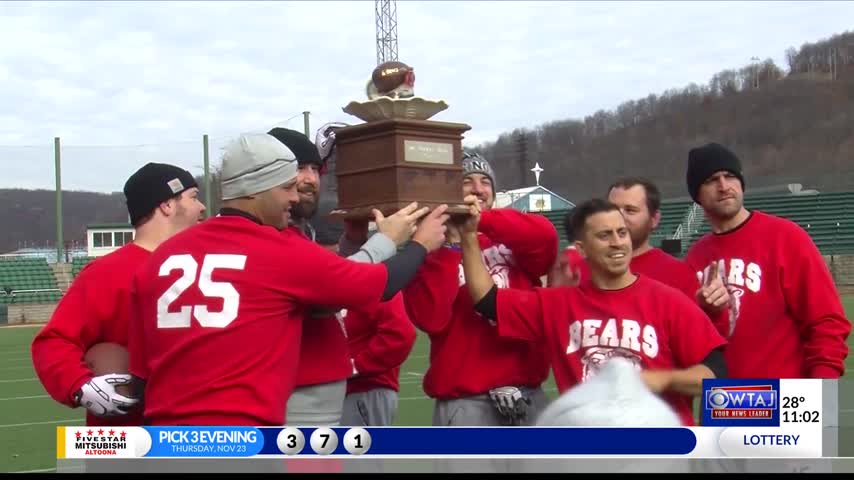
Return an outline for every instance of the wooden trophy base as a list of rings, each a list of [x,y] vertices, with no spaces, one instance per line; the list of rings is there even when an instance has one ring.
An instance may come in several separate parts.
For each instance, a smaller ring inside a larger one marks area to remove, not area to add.
[[[374,216],[372,212],[374,208],[380,210],[385,217],[391,216],[400,209],[405,207],[410,203],[404,202],[405,203],[363,207],[359,207],[350,210],[340,209],[334,209],[328,214],[328,218],[338,220],[368,220],[373,221]],[[448,205],[446,213],[452,217],[459,217],[468,215],[469,211],[468,207],[463,204]],[[423,202],[419,202],[419,208],[426,206],[430,208],[431,211],[441,204],[430,204]]]
[[[372,209],[379,209],[386,217],[414,202],[432,208],[447,203],[451,215],[465,215],[468,211],[462,200],[462,134],[472,127],[465,124],[405,119],[389,119],[336,129],[336,171],[338,207],[329,214],[332,219],[373,220]]]

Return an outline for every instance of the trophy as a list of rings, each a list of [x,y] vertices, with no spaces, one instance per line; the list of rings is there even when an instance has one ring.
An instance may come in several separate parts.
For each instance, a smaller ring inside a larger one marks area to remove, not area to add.
[[[337,184],[338,207],[330,215],[338,218],[367,220],[373,218],[372,209],[377,209],[387,216],[413,202],[432,208],[447,203],[451,215],[467,214],[469,209],[463,204],[462,185],[462,134],[472,128],[467,124],[430,121],[431,117],[449,107],[445,102],[425,99],[414,95],[414,70],[406,64],[397,61],[383,63],[375,68],[366,88],[368,100],[363,102],[352,101],[342,110],[366,122],[334,129],[336,150],[335,173]]]

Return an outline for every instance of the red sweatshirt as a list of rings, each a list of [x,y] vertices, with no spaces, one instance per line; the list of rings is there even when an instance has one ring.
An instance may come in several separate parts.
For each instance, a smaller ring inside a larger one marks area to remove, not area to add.
[[[134,323],[141,334],[130,337],[131,372],[145,379],[145,419],[152,425],[283,425],[287,422],[285,406],[295,384],[303,325],[307,324],[304,306],[328,304],[368,309],[378,305],[388,276],[384,265],[359,264],[347,261],[294,233],[284,233],[241,216],[227,214],[215,216],[164,241],[134,276],[132,295],[138,317]],[[159,300],[166,291],[167,312],[159,312]]]
[[[348,380],[347,394],[362,392],[377,388],[386,388],[399,391],[399,376],[400,366],[406,359],[411,351],[416,339],[416,330],[406,313],[402,295],[398,294],[389,301],[383,303],[377,308],[368,312],[353,310],[344,311],[343,316],[351,356],[358,375]]]
[[[653,248],[648,251],[632,258],[630,268],[633,273],[641,274],[672,287],[682,292],[696,303],[696,294],[700,286],[699,280],[692,268],[682,261],[657,248]],[[712,315],[704,311],[720,333],[724,330],[722,326],[728,323],[729,314],[725,309]]]
[[[350,362],[346,336],[340,324],[334,314],[316,316],[312,307],[308,307],[303,325],[300,348],[299,363],[296,380],[296,387],[316,385],[347,379],[352,373],[352,366]],[[310,242],[298,226],[292,226],[288,229],[297,232]]]
[[[431,341],[430,362],[423,384],[426,395],[439,399],[451,399],[483,394],[496,387],[509,385],[537,387],[548,377],[549,367],[544,342],[500,338],[495,326],[476,313],[464,282],[460,250],[443,248],[429,254],[413,281],[403,290],[406,309],[414,324],[429,335]],[[482,213],[480,224],[480,242],[485,263],[496,285],[500,288],[530,289],[540,285],[540,277],[546,274],[555,262],[559,243],[556,228],[544,217],[537,214],[528,214],[507,208],[489,210]]]
[[[91,262],[81,271],[57,306],[50,320],[34,338],[31,348],[34,368],[44,387],[53,399],[75,409],[73,394],[94,375],[83,359],[85,352],[95,344],[105,342],[116,343],[127,347],[129,323],[129,293],[133,275],[149,256],[150,252],[135,244],[130,243],[107,255]],[[113,417],[97,417],[87,412],[87,426],[123,426],[142,425],[142,409],[134,409],[128,415]]]
[[[321,384],[347,379],[352,374],[352,366],[350,362],[346,337],[335,315],[312,319],[310,311],[303,323],[298,370],[296,383],[297,387]]]
[[[558,287],[525,291],[510,289],[499,291],[496,301],[498,328],[503,336],[528,340],[542,339],[547,342],[556,384],[561,393],[590,378],[611,358],[621,357],[644,369],[686,369],[700,363],[713,351],[726,343],[700,308],[677,290],[639,274],[631,285],[617,290],[601,290],[588,281],[577,288]],[[662,398],[669,403],[680,416],[684,425],[693,426],[692,398],[674,391],[662,393]]]
[[[817,248],[808,234],[794,222],[754,210],[748,220],[734,230],[721,234],[708,234],[696,242],[687,253],[686,261],[695,270],[700,281],[707,275],[711,261],[717,261],[722,276],[734,300],[724,334],[730,340],[726,352],[729,375],[735,378],[837,378],[843,376],[848,349],[846,341],[851,329],[830,272]]]
[[[694,271],[687,264],[658,248],[653,248],[637,256],[633,256],[630,266],[631,272],[651,278],[683,292],[692,300],[696,300],[696,293],[700,286]]]

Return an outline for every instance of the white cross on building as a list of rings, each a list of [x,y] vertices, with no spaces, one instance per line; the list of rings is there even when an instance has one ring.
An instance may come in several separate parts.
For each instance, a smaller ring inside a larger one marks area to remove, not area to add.
[[[535,162],[535,167],[530,170],[535,173],[536,183],[538,187],[540,184],[540,175],[544,170],[539,166],[538,161],[536,164]]]

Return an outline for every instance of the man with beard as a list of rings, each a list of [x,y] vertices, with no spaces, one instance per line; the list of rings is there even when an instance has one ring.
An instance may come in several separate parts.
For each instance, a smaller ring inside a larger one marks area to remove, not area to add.
[[[726,309],[730,301],[730,296],[721,279],[716,276],[710,277],[708,282],[701,285],[692,269],[686,264],[661,250],[650,245],[649,238],[652,232],[657,228],[661,218],[660,206],[661,196],[657,187],[647,179],[639,177],[628,177],[617,180],[609,189],[608,200],[619,207],[623,215],[632,240],[632,252],[631,269],[633,273],[647,276],[682,291],[690,298],[696,298],[697,302],[717,324],[726,317]]]
[[[520,341],[499,337],[497,329],[485,321],[475,310],[465,288],[459,230],[449,223],[446,246],[428,256],[417,275],[404,291],[406,308],[413,323],[430,337],[430,363],[423,382],[424,392],[435,400],[433,422],[434,426],[490,426],[528,424],[548,402],[540,386],[548,377],[548,364],[543,343],[536,341]],[[541,285],[540,277],[548,273],[556,259],[559,241],[555,227],[542,215],[525,213],[510,209],[493,209],[495,176],[491,165],[480,155],[466,152],[463,161],[463,194],[472,197],[484,212],[476,234],[491,279],[501,288],[512,287],[525,290]]]
[[[335,310],[316,308],[306,312],[313,320],[305,322],[302,332],[299,364],[295,389],[288,400],[287,417],[290,425],[338,425],[341,419],[348,378],[352,375],[354,369],[349,354],[347,339],[335,315]],[[309,220],[316,214],[320,198],[320,178],[328,158],[334,154],[334,131],[331,125],[324,125],[318,132],[314,148],[307,148],[303,151],[295,152],[298,163],[297,187],[299,202],[291,207],[289,229],[303,232],[310,240],[315,241],[315,231]],[[374,263],[381,262],[395,255],[397,247],[407,241],[415,227],[415,222],[427,212],[427,208],[416,210],[417,206],[413,204],[387,218],[375,211],[378,234],[372,235],[356,254],[349,256],[350,260]],[[274,128],[268,133],[286,144],[304,144],[293,139],[305,138],[302,133],[284,128]],[[367,223],[356,226],[350,225],[345,228],[345,235],[355,236],[363,232],[367,237]],[[350,238],[351,243],[358,240]]]
[[[487,319],[497,322],[497,335],[513,339],[546,342],[556,383],[560,393],[593,377],[611,359],[624,358],[642,370],[641,376],[649,389],[658,394],[677,412],[684,426],[693,426],[692,397],[702,394],[702,379],[723,377],[726,370],[721,349],[726,343],[700,308],[682,293],[660,282],[632,273],[630,269],[631,240],[623,216],[615,205],[600,199],[588,200],[577,207],[571,223],[578,250],[587,259],[592,278],[576,287],[541,288],[530,289],[498,288],[484,265],[477,236],[479,208],[470,196],[471,213],[461,228],[465,279],[475,310]]]
[[[290,208],[300,200],[297,191],[297,156],[314,149],[312,143],[303,136],[284,143],[267,134],[246,134],[227,145],[222,162],[222,207],[217,216],[188,229],[160,245],[133,279],[131,306],[137,316],[129,334],[130,370],[144,389],[145,419],[152,425],[241,425],[272,426],[287,423],[285,405],[297,381],[302,329],[315,319],[306,319],[307,305],[332,305],[344,308],[371,308],[393,298],[414,275],[424,256],[444,242],[444,204],[427,216],[399,254],[381,264],[372,265],[345,260],[323,249],[287,226]]]
[[[749,211],[743,206],[744,178],[740,159],[723,145],[711,143],[689,150],[686,178],[689,194],[703,209],[712,231],[692,245],[685,260],[701,279],[720,275],[733,298],[724,334],[729,340],[726,357],[730,375],[736,378],[840,378],[844,373],[848,347],[846,341],[851,329],[828,267],[810,236],[794,222],[759,211]]]

